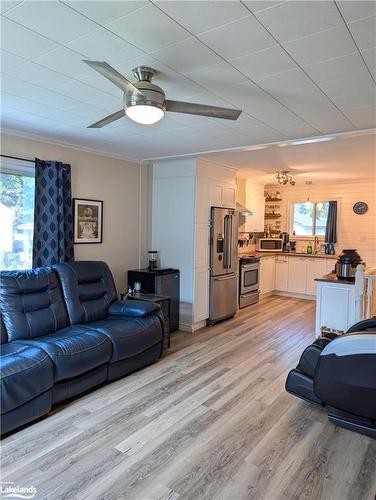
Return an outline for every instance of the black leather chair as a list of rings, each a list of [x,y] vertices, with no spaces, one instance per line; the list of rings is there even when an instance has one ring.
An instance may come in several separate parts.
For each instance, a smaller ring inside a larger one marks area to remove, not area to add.
[[[163,344],[163,321],[158,304],[140,301],[118,302],[111,272],[104,262],[78,262],[73,264],[61,264],[54,269],[46,268],[23,271],[3,271],[0,276],[1,348],[1,433],[6,433],[49,412],[51,405],[72,397],[108,380],[112,380],[153,362],[161,356]]]
[[[376,318],[362,321],[352,326],[345,335],[339,336],[321,337],[305,349],[296,368],[289,372],[286,382],[286,390],[290,393],[312,403],[327,408],[329,420],[339,426],[376,438]]]

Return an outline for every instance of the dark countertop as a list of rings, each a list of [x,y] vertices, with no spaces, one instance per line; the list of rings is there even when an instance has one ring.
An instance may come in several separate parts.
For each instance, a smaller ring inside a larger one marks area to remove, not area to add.
[[[347,280],[339,279],[335,273],[330,273],[319,278],[315,278],[315,281],[327,282],[341,284],[346,284],[355,285],[355,280]]]

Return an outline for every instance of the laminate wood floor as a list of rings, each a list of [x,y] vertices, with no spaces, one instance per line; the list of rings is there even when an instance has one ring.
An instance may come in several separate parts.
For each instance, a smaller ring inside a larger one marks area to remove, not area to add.
[[[376,490],[376,441],[336,427],[328,422],[325,411],[292,397],[283,390],[287,373],[296,363],[304,347],[314,338],[314,302],[280,297],[269,297],[257,305],[244,309],[233,319],[193,335],[180,332],[173,336],[171,351],[161,361],[123,379],[107,385],[55,409],[50,416],[4,439],[2,443],[2,481],[12,481],[22,486],[34,485],[37,489],[36,499],[77,499],[186,500],[214,499],[223,500],[266,499],[374,500]]]

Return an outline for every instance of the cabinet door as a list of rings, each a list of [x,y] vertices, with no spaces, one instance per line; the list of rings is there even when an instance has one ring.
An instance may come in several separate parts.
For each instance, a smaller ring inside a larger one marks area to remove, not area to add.
[[[209,270],[196,270],[195,275],[195,288],[194,311],[194,321],[197,322],[205,319],[209,317]]]
[[[246,231],[253,232],[264,232],[264,228],[265,220],[264,222],[265,212],[265,197],[247,197],[246,202],[246,207],[253,212],[253,215],[246,217],[245,225]]]
[[[264,294],[273,291],[275,286],[275,257],[263,257],[260,262],[260,294]]]
[[[196,216],[195,218],[196,222],[208,222],[210,218],[210,214],[209,191],[209,185],[207,181],[199,178],[196,181]]]
[[[275,290],[280,291],[288,291],[288,264],[289,264],[287,256],[277,256],[275,263]]]
[[[222,206],[226,207],[227,208],[235,208],[236,200],[236,191],[234,187],[223,186],[222,197]]]
[[[222,207],[223,205],[222,201],[223,193],[223,186],[217,184],[213,184],[209,183],[208,192],[209,203],[210,207],[214,206],[215,207]]]
[[[195,226],[196,241],[195,242],[195,268],[207,270],[209,266],[209,223],[197,223]]]
[[[305,257],[289,257],[288,272],[288,291],[294,293],[306,294],[306,287],[307,265],[307,261]]]
[[[326,263],[325,259],[319,258],[307,258],[307,276],[306,289],[306,293],[313,296],[316,292],[316,285],[315,278],[323,277],[326,273]]]
[[[325,258],[327,259],[323,259],[326,263],[326,274],[331,274],[335,269],[336,260],[335,259]]]

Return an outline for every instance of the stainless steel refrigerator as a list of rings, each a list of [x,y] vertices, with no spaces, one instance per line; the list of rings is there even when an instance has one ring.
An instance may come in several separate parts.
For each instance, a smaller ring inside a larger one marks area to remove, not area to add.
[[[210,290],[209,313],[208,323],[211,324],[234,315],[237,309],[238,293],[238,213],[233,209],[212,207],[210,224],[211,228],[210,235]]]

